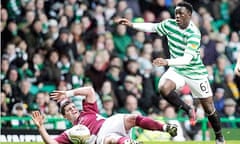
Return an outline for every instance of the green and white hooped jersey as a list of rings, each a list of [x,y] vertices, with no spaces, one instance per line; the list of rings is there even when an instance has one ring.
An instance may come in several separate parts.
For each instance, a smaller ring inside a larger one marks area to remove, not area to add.
[[[170,55],[171,59],[181,57],[186,53],[190,54],[194,57],[193,58],[190,63],[190,64],[186,65],[176,66],[170,66],[172,67],[180,74],[186,77],[193,79],[200,79],[205,78],[209,75],[205,67],[202,62],[200,55],[200,46],[201,34],[197,27],[191,21],[187,28],[183,30],[179,28],[175,20],[173,19],[167,19],[158,24],[157,24],[155,28],[159,35],[166,35],[168,39],[168,43],[170,52]]]

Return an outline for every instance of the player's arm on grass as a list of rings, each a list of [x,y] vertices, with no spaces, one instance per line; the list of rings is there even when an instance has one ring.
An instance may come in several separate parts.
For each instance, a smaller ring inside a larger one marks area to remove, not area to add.
[[[71,89],[73,90],[62,91],[56,90],[50,93],[50,97],[54,100],[57,100],[55,101],[59,102],[69,97],[74,96],[84,96],[86,97],[85,101],[89,103],[94,103],[96,101],[95,92],[93,88],[91,87],[79,87],[81,88]]]
[[[50,137],[50,136],[47,132],[44,126],[44,118],[40,113],[39,111],[33,111],[32,115],[32,119],[33,121],[37,127],[42,138],[46,144],[58,144],[58,142]]]

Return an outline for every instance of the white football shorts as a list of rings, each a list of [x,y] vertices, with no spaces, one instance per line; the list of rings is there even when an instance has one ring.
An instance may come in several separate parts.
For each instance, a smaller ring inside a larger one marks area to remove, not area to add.
[[[127,131],[125,130],[124,121],[124,114],[117,114],[115,115],[114,115],[106,119],[99,131],[97,135],[98,139],[97,137],[97,144],[104,144],[104,138],[108,136],[112,136],[118,139],[118,138],[125,137],[129,137],[129,135]]]
[[[198,80],[190,79],[181,75],[174,71],[174,68],[169,68],[162,76],[159,82],[158,87],[159,88],[163,85],[166,79],[168,79],[172,81],[176,84],[176,89],[178,89],[184,86],[185,84],[186,83],[190,88],[194,99],[195,98],[205,98],[213,96],[212,90],[209,82],[208,78],[206,78]]]

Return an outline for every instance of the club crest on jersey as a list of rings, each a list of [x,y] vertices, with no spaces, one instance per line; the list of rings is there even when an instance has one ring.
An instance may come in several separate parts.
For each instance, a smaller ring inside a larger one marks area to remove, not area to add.
[[[191,44],[191,47],[194,49],[198,48],[197,47],[197,45],[195,44]]]

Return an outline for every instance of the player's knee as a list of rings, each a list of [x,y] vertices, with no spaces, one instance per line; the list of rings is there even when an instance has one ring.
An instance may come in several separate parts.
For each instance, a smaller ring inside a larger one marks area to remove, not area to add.
[[[139,115],[140,114],[126,114],[124,117],[124,122],[126,130],[129,130],[136,125],[136,120]]]
[[[163,86],[161,88],[160,86],[160,91],[159,91],[161,95],[165,97],[168,96],[171,91],[171,89],[170,91],[167,87]]]
[[[216,110],[214,109],[210,109],[206,111],[205,112],[207,116],[211,116],[211,115],[215,114]]]
[[[171,93],[171,90],[172,92],[175,88],[176,90],[176,85],[173,81],[169,80],[166,80],[164,83],[159,86],[159,91],[161,94],[161,95],[166,97],[167,96]]]
[[[139,114],[128,114],[127,116],[126,114],[124,118],[125,120],[128,124],[134,124],[136,120],[136,119]]]
[[[216,110],[214,106],[212,105],[208,105],[205,109],[206,116],[207,114],[208,116],[214,114],[214,113]]]
[[[210,98],[202,99],[201,98],[201,103],[203,107],[206,114],[207,115],[212,115],[216,110],[213,102],[212,97],[208,97]]]
[[[104,144],[110,144],[117,143],[118,140],[113,136],[108,136],[104,138]]]

